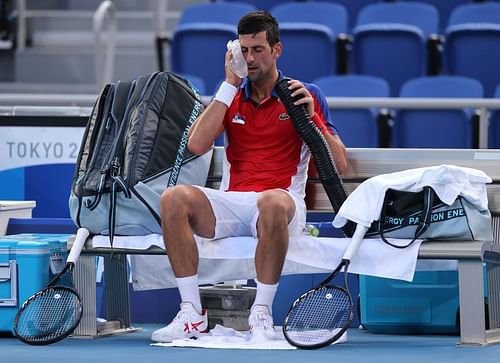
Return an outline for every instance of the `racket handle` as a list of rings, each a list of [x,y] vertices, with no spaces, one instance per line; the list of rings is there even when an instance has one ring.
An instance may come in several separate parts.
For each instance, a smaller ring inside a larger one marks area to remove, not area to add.
[[[343,257],[344,260],[351,260],[352,256],[356,253],[361,242],[364,238],[365,234],[368,229],[369,228],[362,225],[358,224],[357,225],[348,247]]]
[[[67,259],[67,263],[72,263],[76,264],[86,240],[89,235],[89,231],[85,228],[79,228],[77,232],[76,237],[73,243],[71,250]]]

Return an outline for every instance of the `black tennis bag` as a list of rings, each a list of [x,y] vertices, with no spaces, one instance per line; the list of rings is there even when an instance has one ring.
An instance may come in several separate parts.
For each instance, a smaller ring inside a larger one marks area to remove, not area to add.
[[[449,240],[457,241],[464,240],[470,240],[489,241],[493,240],[491,221],[491,214],[488,209],[480,210],[465,198],[459,195],[452,204],[448,205],[441,201],[431,186],[425,186],[421,192],[402,191],[391,189],[387,190],[385,196],[379,220],[373,223],[365,235],[369,237],[379,237],[393,247],[402,248],[406,247],[418,239]],[[402,238],[411,240],[406,246],[394,245],[385,238]]]
[[[78,156],[69,202],[71,217],[79,227],[86,227],[93,234],[110,235],[111,242],[114,235],[143,235],[151,233],[161,233],[159,207],[161,194],[166,187],[177,183],[205,185],[211,159],[211,151],[201,156],[192,155],[186,148],[189,128],[204,109],[199,95],[190,82],[170,72],[157,72],[152,74],[139,77],[132,81],[119,81],[105,86],[96,102],[86,127]]]

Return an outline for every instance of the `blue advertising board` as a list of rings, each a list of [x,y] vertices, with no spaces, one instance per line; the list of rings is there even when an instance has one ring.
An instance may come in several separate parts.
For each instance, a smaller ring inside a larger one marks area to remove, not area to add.
[[[55,116],[37,115],[23,116],[9,115],[0,117],[0,200],[35,200],[37,205],[33,212],[33,217],[69,218],[68,200],[76,161],[79,149],[88,115],[66,116]]]

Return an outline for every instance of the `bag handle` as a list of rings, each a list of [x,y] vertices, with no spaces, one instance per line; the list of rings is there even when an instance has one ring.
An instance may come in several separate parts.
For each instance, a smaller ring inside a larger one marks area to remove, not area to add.
[[[383,224],[385,220],[387,211],[387,193],[384,199],[381,215],[378,222],[378,228],[380,235],[381,239],[387,244],[395,248],[400,248],[400,249],[409,247],[412,244],[429,228],[431,222],[432,208],[434,203],[435,191],[429,186],[424,186],[423,189],[423,207],[422,211],[419,216],[419,222],[413,238],[410,242],[402,246],[393,244],[386,239],[384,235]]]

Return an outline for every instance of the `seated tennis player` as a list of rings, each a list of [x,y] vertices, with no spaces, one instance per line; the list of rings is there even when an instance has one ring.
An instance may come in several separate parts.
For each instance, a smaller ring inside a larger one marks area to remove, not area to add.
[[[238,23],[238,32],[242,53],[247,65],[248,76],[243,80],[229,69],[233,54],[229,49],[225,56],[225,79],[213,100],[191,128],[188,149],[197,155],[209,151],[215,139],[224,131],[226,156],[220,190],[188,185],[179,185],[165,190],[161,198],[161,218],[166,250],[175,275],[181,298],[180,310],[172,322],[165,327],[153,332],[152,340],[156,342],[170,342],[175,339],[198,336],[208,331],[207,311],[201,306],[197,275],[198,251],[193,234],[209,239],[216,239],[234,236],[252,236],[258,239],[255,255],[256,279],[257,288],[255,301],[249,314],[249,328],[252,338],[258,335],[272,340],[274,333],[272,306],[287,251],[289,237],[301,234],[305,226],[306,212],[304,197],[310,153],[294,127],[284,105],[279,100],[274,90],[275,85],[282,75],[277,68],[277,61],[282,51],[277,20],[269,13],[261,10],[246,14]],[[304,96],[295,103],[306,105],[308,112],[327,140],[339,172],[345,171],[347,165],[345,148],[331,122],[326,100],[317,86],[293,80],[288,83],[293,96]]]

